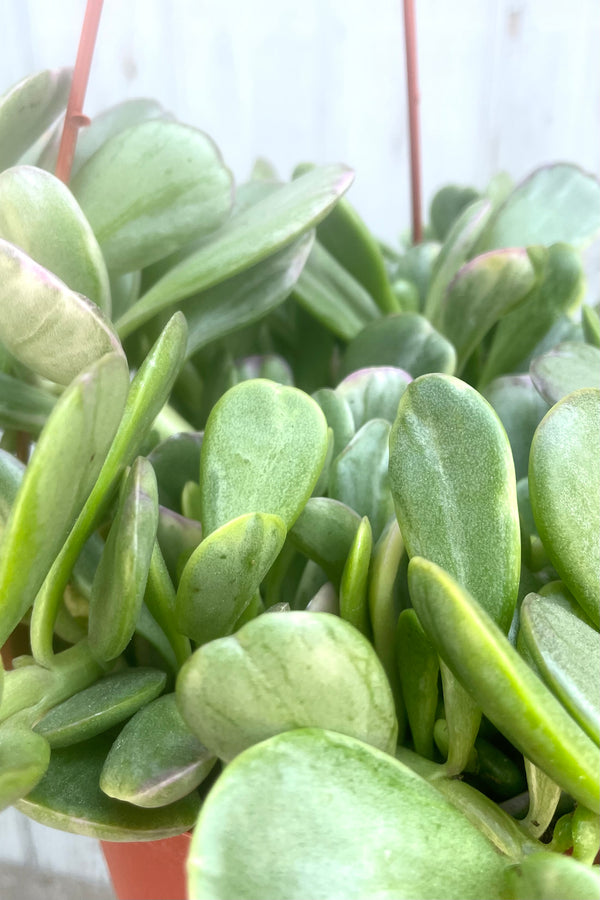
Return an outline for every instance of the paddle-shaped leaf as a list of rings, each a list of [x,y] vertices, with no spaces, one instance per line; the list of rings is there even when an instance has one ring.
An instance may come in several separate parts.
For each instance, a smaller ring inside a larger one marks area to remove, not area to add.
[[[92,489],[121,419],[129,384],[127,364],[121,355],[108,354],[79,376],[58,400],[39,439],[15,500],[6,527],[0,555],[0,644],[4,641],[30,606]]]
[[[443,570],[432,562],[416,557],[409,562],[408,575],[411,598],[424,629],[442,657],[490,719],[518,749],[582,804],[592,810],[600,809],[600,753],[597,748],[524,661],[478,602]]]
[[[574,341],[566,341],[533,360],[530,367],[531,379],[540,394],[551,406],[574,391],[584,388],[600,388],[600,348]]]
[[[578,246],[588,243],[600,229],[600,185],[594,177],[572,164],[560,163],[539,168],[513,190],[492,217],[488,226],[478,245],[480,250],[542,244],[549,246],[560,241]]]
[[[0,174],[0,237],[14,244],[61,280],[72,290],[90,299],[109,315],[111,311],[110,287],[105,263],[92,229],[69,189],[58,179],[43,170],[28,166],[18,166]]]
[[[339,604],[341,617],[350,623],[368,638],[370,634],[368,603],[368,579],[373,541],[371,526],[367,517],[363,517],[352,544],[341,578]]]
[[[336,393],[346,401],[352,412],[356,431],[373,418],[386,419],[391,425],[395,420],[400,399],[412,377],[404,370],[388,366],[379,366],[359,370],[346,377],[336,388]]]
[[[529,257],[537,274],[537,283],[522,303],[505,315],[497,325],[481,376],[481,383],[485,384],[497,375],[507,372],[523,370],[524,362],[540,341],[563,317],[576,309],[581,299],[585,283],[580,254],[569,245],[557,244],[549,248],[533,247],[528,249]]]
[[[212,140],[201,132],[181,124],[160,119],[152,119],[127,128],[108,140],[81,168],[72,180],[71,187],[94,231],[109,269],[122,272],[140,269],[171,253],[193,240],[204,236],[217,229],[229,214],[231,203],[232,178]]]
[[[184,797],[196,788],[210,772],[216,763],[216,757],[208,752],[184,722],[177,708],[175,694],[168,694],[155,700],[139,710],[118,736],[109,752],[101,774],[100,787],[108,796],[145,808],[161,807]]]
[[[356,279],[317,241],[314,245],[296,286],[294,294],[298,302],[310,313],[337,336],[347,341],[355,337],[366,324],[378,318],[380,312],[374,300]]]
[[[319,168],[269,194],[265,199],[230,219],[228,223],[198,249],[168,272],[120,318],[117,324],[121,335],[126,336],[160,311],[177,301],[200,292],[245,270],[286,246],[311,228],[324,217],[350,185],[354,174],[344,166],[334,165]]]
[[[54,750],[47,773],[31,793],[17,804],[19,810],[36,821],[61,830],[112,841],[133,840],[156,840],[177,835],[193,827],[199,811],[200,799],[197,793],[193,793],[167,806],[150,811],[110,798],[100,790],[99,781],[107,754],[116,736],[113,731],[73,746]]]
[[[311,494],[321,471],[327,451],[327,424],[321,410],[313,400],[301,391],[265,380],[258,379],[241,383],[226,393],[214,407],[207,421],[200,464],[200,482],[202,505],[202,523],[206,536],[232,519],[250,512],[262,512],[280,516],[287,529],[293,524]]]
[[[600,892],[600,873],[574,859],[556,853],[538,852],[524,858],[519,864],[507,872],[508,897],[512,900],[563,900],[567,897],[577,900],[596,900]]]
[[[448,340],[438,333],[424,317],[415,313],[406,312],[388,316],[367,325],[348,346],[344,358],[343,373],[347,374],[366,367],[391,366],[402,369],[414,377],[431,372],[454,373],[456,358],[455,350]]]
[[[312,395],[323,411],[326,417],[328,426],[333,430],[333,453],[334,457],[338,456],[351,440],[356,430],[351,408],[347,401],[337,392],[330,388],[320,388]]]
[[[190,727],[206,747],[226,762],[248,747],[280,732],[303,727],[326,727],[358,738],[391,754],[396,746],[397,726],[392,695],[384,672],[369,642],[353,627],[338,617],[326,613],[289,612],[284,615],[263,615],[245,625],[234,635],[206,644],[198,650],[182,668],[177,681],[177,693],[180,711]]]
[[[181,313],[177,313],[169,321],[133,379],[117,433],[88,500],[60,553],[54,561],[43,588],[36,600],[32,618],[31,635],[33,654],[41,661],[50,662],[53,656],[52,643],[52,630],[68,579],[86,541],[99,522],[125,468],[132,463],[153,422],[167,400],[182,364],[187,334],[185,319]],[[127,383],[129,378],[124,366]]]
[[[520,626],[529,649],[545,681],[583,728],[596,743],[600,745],[600,645],[597,632],[582,620],[568,604],[553,596],[542,596],[531,592],[524,600],[520,612]]]
[[[439,662],[437,653],[425,634],[414,609],[406,609],[400,614],[397,630],[397,661],[400,677],[400,681],[408,720],[416,753],[423,757],[433,759],[433,735],[438,699]]]
[[[446,238],[452,227],[463,211],[477,200],[479,195],[475,189],[456,185],[447,185],[436,192],[430,205],[430,223],[435,235],[436,239],[443,242]]]
[[[42,71],[19,82],[0,98],[0,170],[15,164],[24,153],[43,133],[66,106],[71,82],[72,69],[65,68]]]
[[[600,391],[589,387],[570,394],[553,407],[539,425],[532,442],[529,471],[530,499],[539,534],[555,568],[576,599],[596,626],[600,625],[600,543],[597,538],[600,531],[600,469],[598,465],[598,435],[600,431]]]
[[[35,726],[35,732],[45,737],[51,747],[64,747],[86,740],[104,732],[132,716],[138,709],[158,696],[164,688],[166,681],[166,673],[153,669],[138,667],[113,674],[97,681],[89,687],[75,694],[49,711]]]
[[[200,644],[231,633],[240,617],[257,592],[261,583],[283,546],[286,535],[285,523],[278,516],[259,513],[251,513],[236,518],[214,531],[201,542],[188,561],[182,573],[177,593],[176,608],[177,624],[180,631]]]
[[[433,323],[455,346],[457,357],[457,373],[462,370],[471,353],[495,323],[519,304],[535,284],[536,274],[525,249],[511,249],[488,253],[477,257],[462,267],[447,289]]]
[[[548,405],[535,388],[530,377],[524,374],[502,376],[495,379],[483,390],[483,395],[495,410],[506,431],[511,447],[517,480],[527,476],[531,443],[537,426],[548,410]]]
[[[60,279],[7,241],[0,238],[0,340],[15,357],[38,374],[64,385],[68,384],[82,371],[102,356],[110,352],[124,355],[118,339],[96,305],[67,287]]]
[[[138,456],[125,481],[118,508],[93,582],[89,611],[89,643],[92,651],[101,662],[113,660],[122,653],[133,635],[143,600],[158,524],[158,502],[156,478],[151,463]]]
[[[243,900],[262,900],[266,897],[284,897],[288,900],[304,900],[308,897],[326,900],[362,900],[372,898],[442,897],[455,900],[501,897],[505,862],[482,833],[430,785],[403,764],[354,739],[327,731],[307,729],[276,737],[249,750],[228,766],[204,804],[190,849],[188,891],[192,900],[222,900],[233,897]],[[293,853],[281,853],[281,834],[301,855],[301,866]]]
[[[298,549],[316,563],[326,572],[328,577],[335,585],[339,584],[346,561],[362,518],[353,510],[339,501],[328,498],[315,497],[309,499],[290,532],[290,538]]]
[[[175,434],[158,444],[148,455],[148,460],[152,464],[157,478],[159,502],[170,509],[180,513],[182,492],[187,482],[196,480],[198,476],[201,449],[203,435],[198,432]]]

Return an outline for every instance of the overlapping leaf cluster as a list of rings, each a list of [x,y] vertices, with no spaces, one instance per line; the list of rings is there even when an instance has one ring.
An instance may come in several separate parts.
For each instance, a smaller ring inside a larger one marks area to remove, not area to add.
[[[600,788],[600,546],[600,318],[586,302],[580,249],[600,232],[600,184],[567,163],[543,168],[513,189],[497,179],[486,193],[448,186],[433,198],[427,242],[394,250],[376,241],[344,198],[353,176],[344,166],[301,167],[283,184],[264,162],[237,188],[212,141],[148,101],[129,101],[99,116],[80,138],[69,188],[52,176],[70,74],[44,72],[19,84],[0,100],[0,600],[0,644],[28,627],[30,647],[4,675],[0,708],[0,802],[56,827],[113,840],[151,840],[196,827],[188,868],[191,897],[537,897],[597,897]]]

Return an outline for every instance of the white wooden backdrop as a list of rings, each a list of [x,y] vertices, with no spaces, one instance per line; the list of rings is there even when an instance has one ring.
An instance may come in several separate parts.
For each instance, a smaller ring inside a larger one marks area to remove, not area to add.
[[[358,172],[351,197],[372,228],[390,241],[408,225],[408,152],[401,0],[106,0],[85,109],[90,115],[129,96],[155,96],[180,119],[211,133],[238,179],[246,177],[257,155],[269,157],[283,176],[300,160],[347,162]],[[600,0],[417,0],[423,155],[424,196],[427,203],[438,185],[451,181],[483,187],[493,173],[502,168],[518,179],[537,165],[556,159],[569,159],[596,173],[600,165]],[[85,0],[0,0],[0,93],[32,70],[73,64]],[[84,877],[99,884],[107,879],[95,842],[42,829],[10,810],[0,815],[0,861]],[[18,896],[33,897],[25,884]]]

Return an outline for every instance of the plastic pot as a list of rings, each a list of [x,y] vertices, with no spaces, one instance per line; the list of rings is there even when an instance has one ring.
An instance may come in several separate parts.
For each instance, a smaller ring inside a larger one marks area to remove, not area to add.
[[[187,893],[185,865],[192,835],[188,832],[174,837],[156,841],[136,842],[100,842],[118,900],[185,900]]]

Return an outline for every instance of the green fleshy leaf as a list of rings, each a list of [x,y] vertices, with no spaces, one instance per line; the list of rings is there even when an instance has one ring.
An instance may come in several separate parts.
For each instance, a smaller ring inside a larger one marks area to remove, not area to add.
[[[322,324],[343,340],[348,341],[355,337],[366,324],[378,318],[380,312],[375,302],[358,281],[317,241],[313,246],[311,253],[296,285],[294,295],[298,302]]]
[[[585,339],[592,346],[600,348],[600,317],[598,309],[584,304],[582,307],[582,322]]]
[[[368,578],[373,542],[371,526],[367,517],[363,517],[352,544],[342,575],[340,586],[339,604],[341,617],[350,623],[365,636],[369,638],[370,632],[368,605]]]
[[[508,375],[497,378],[488,385],[483,392],[483,396],[493,407],[506,431],[511,447],[515,468],[516,479],[521,479],[527,476],[531,443],[537,426],[548,410],[548,404],[539,394],[528,375]]]
[[[250,512],[262,512],[280,516],[287,529],[293,524],[310,496],[323,466],[327,450],[327,423],[318,405],[299,390],[258,379],[241,383],[226,393],[212,410],[206,426],[200,465],[200,486],[202,493],[202,524],[206,536],[232,519]]]
[[[161,807],[185,797],[205,779],[216,763],[216,757],[210,754],[186,725],[177,709],[175,694],[169,694],[158,698],[139,710],[122,730],[109,751],[100,779],[100,788],[108,796],[145,808]]]
[[[52,395],[41,389],[0,372],[0,428],[9,429],[13,428],[26,431],[31,434],[38,435],[45,423],[55,403],[55,399]]]
[[[120,335],[126,336],[159,312],[179,300],[189,297],[242,272],[291,243],[311,228],[324,217],[350,185],[354,175],[343,166],[329,166],[320,168],[272,192],[261,201],[235,216],[214,235],[157,281],[117,323]]]
[[[41,71],[20,81],[0,98],[0,171],[15,164],[25,152],[44,132],[66,107],[71,83],[72,70],[68,68]]]
[[[232,178],[210,137],[192,128],[160,118],[133,125],[112,137],[93,154],[72,179],[71,188],[93,229],[109,269],[120,272],[140,269],[173,252],[192,240],[208,235],[222,225],[229,213],[231,204]]]
[[[0,591],[3,601],[0,611],[0,644],[4,641],[30,606],[91,491],[95,483],[121,418],[129,385],[128,370],[122,355],[108,354],[79,376],[59,399],[41,434],[13,505],[5,530],[0,559]]]
[[[524,754],[577,800],[591,810],[600,810],[600,754],[598,749],[518,654],[498,627],[472,596],[438,566],[417,556],[409,562],[408,575],[411,598],[424,629],[442,657],[494,725]]]
[[[568,245],[558,244],[547,249],[539,247],[529,248],[528,253],[538,277],[537,282],[523,302],[505,315],[497,325],[481,376],[481,383],[485,384],[499,374],[523,369],[524,362],[540,341],[565,315],[574,312],[580,301],[585,283],[580,254]]]
[[[430,372],[454,373],[456,358],[454,347],[440,334],[431,325],[424,317],[415,313],[399,313],[375,321],[366,326],[347,347],[342,371],[346,375],[362,368],[376,366],[392,366],[406,371],[414,378]]]
[[[50,759],[50,746],[46,740],[23,725],[8,721],[0,729],[0,810],[5,809],[27,794],[40,781],[47,769]]]
[[[461,372],[468,358],[495,323],[520,304],[535,284],[536,274],[525,249],[510,249],[487,253],[476,258],[462,267],[448,287],[436,315],[432,321],[434,326],[453,343],[457,355],[457,372]]]
[[[181,514],[181,498],[184,487],[187,482],[196,480],[198,476],[201,448],[203,435],[198,432],[175,434],[158,444],[148,455],[148,461],[152,464],[157,478],[159,503]]]
[[[319,405],[325,414],[328,424],[333,432],[333,453],[334,457],[338,456],[351,440],[355,432],[354,418],[349,403],[338,393],[330,388],[321,388],[314,392],[313,398]]]
[[[236,518],[212,532],[195,550],[183,570],[177,593],[176,607],[177,625],[180,631],[200,644],[231,633],[240,617],[257,592],[260,585],[283,546],[286,535],[285,523],[278,516],[259,513],[252,513]]]
[[[337,500],[313,497],[309,499],[290,531],[290,537],[293,543],[300,551],[318,564],[326,573],[328,578],[337,586],[340,582],[345,564],[357,531],[360,525],[361,518],[356,512]]]
[[[62,281],[12,244],[0,238],[0,340],[15,357],[38,374],[66,386],[81,372],[102,356],[112,352],[124,355],[118,339],[96,305],[68,288]]]
[[[530,367],[531,379],[540,394],[551,406],[574,391],[584,388],[600,388],[600,349],[580,342],[566,341],[533,360]]]
[[[480,249],[491,249],[542,244],[548,246],[561,241],[579,247],[589,243],[600,230],[600,185],[594,177],[572,164],[559,163],[539,168],[518,185],[495,212],[479,244]]]
[[[394,279],[397,283],[399,279],[413,284],[417,291],[418,297],[418,303],[417,308],[410,308],[405,311],[421,312],[424,308],[441,248],[438,242],[423,242],[408,248],[400,258],[394,271]]]
[[[539,425],[532,442],[529,470],[530,498],[534,516],[540,537],[557,572],[595,625],[600,626],[600,544],[597,539],[600,528],[600,474],[597,439],[600,428],[600,390],[589,388],[569,394],[552,408]]]
[[[557,598],[530,593],[523,602],[520,613],[520,626],[529,649],[544,680],[580,725],[595,742],[600,745],[600,645],[597,632],[588,625],[566,604]]]
[[[9,517],[10,511],[15,499],[22,480],[25,469],[23,463],[11,454],[0,448],[0,543]]]
[[[396,639],[397,645],[397,660],[403,697],[415,750],[422,757],[433,760],[433,735],[438,699],[439,662],[437,653],[426,636],[414,610],[406,609],[399,616]]]
[[[381,366],[362,369],[346,377],[335,389],[336,393],[350,405],[356,431],[373,418],[386,419],[391,425],[395,420],[400,399],[412,379],[408,373],[395,367]]]
[[[309,897],[337,900],[392,897],[402,900],[417,897],[437,897],[478,900],[502,897],[504,861],[480,831],[430,785],[404,765],[351,738],[327,731],[309,729],[278,736],[247,751],[226,769],[204,805],[191,845],[188,867],[188,893],[193,900],[236,898],[243,900],[261,900],[265,897],[284,897],[288,900],[304,900]],[[294,855],[281,853],[281,835],[302,854],[300,867]]]
[[[36,599],[32,618],[31,637],[34,654],[41,661],[50,662],[53,656],[51,637],[56,615],[72,570],[87,540],[97,526],[110,501],[124,469],[133,462],[155,419],[168,398],[182,363],[187,335],[185,320],[181,313],[176,313],[168,323],[131,382],[127,399],[115,438],[88,500],[60,553],[55,560],[41,592]]]
[[[202,527],[200,523],[178,514],[162,506],[159,506],[159,520],[157,532],[157,540],[173,584],[178,585],[182,572],[190,557],[202,539]]]
[[[527,857],[517,866],[506,874],[510,900],[563,900],[566,896],[572,900],[596,900],[600,891],[600,875],[589,867],[571,858],[554,853],[538,852]]]
[[[116,514],[93,582],[89,613],[89,642],[93,653],[102,662],[113,660],[123,652],[133,635],[143,600],[158,524],[158,502],[156,478],[150,462],[138,456],[125,482]]]
[[[53,708],[36,724],[34,731],[44,737],[52,748],[66,747],[96,736],[129,718],[144,705],[157,697],[165,687],[166,677],[164,672],[147,668],[138,667],[113,674],[101,679]]]
[[[192,828],[198,815],[200,799],[196,792],[167,806],[149,811],[108,797],[100,790],[99,781],[107,754],[114,740],[114,733],[110,732],[85,742],[52,751],[48,772],[31,793],[16,805],[21,812],[38,822],[60,830],[111,841],[136,841],[157,840],[177,835]]]
[[[333,461],[330,473],[328,491],[330,497],[340,501],[354,510],[361,516],[368,516],[376,542],[395,510],[390,490],[388,472],[390,423],[382,419],[371,419],[358,430],[346,448]]]
[[[290,612],[285,615],[263,615],[246,624],[234,635],[210,642],[197,650],[181,669],[177,683],[178,704],[184,719],[205,746],[222,759],[228,761],[251,745],[284,731],[305,727],[326,727],[360,739],[392,754],[396,745],[397,725],[392,694],[385,674],[369,642],[353,627],[336,616],[321,612]]]
[[[473,188],[454,185],[447,185],[437,191],[432,200],[430,207],[430,220],[436,239],[444,242],[454,224],[464,210],[476,201],[479,196],[478,192]]]
[[[109,316],[111,311],[110,285],[105,263],[92,229],[70,191],[61,181],[50,174],[31,166],[18,166],[0,174],[0,237],[18,247],[37,263],[50,271],[73,291],[90,299]]]

